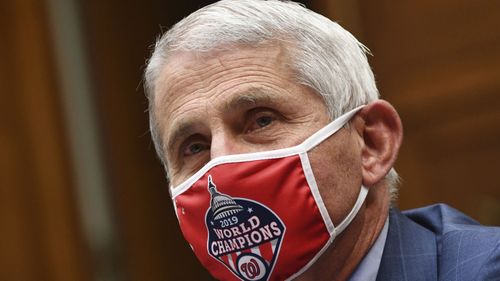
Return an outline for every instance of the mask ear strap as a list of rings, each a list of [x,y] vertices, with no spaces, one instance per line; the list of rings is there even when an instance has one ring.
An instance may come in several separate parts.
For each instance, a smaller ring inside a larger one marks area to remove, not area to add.
[[[303,142],[300,146],[307,150],[310,150],[335,133],[341,128],[360,110],[365,106],[363,105],[351,110],[337,118],[327,125],[312,135]]]
[[[348,225],[350,224],[357,214],[359,210],[363,204],[368,193],[368,188],[362,185],[359,193],[358,198],[350,212],[340,224],[336,227],[334,231],[335,235],[336,236],[343,232]]]

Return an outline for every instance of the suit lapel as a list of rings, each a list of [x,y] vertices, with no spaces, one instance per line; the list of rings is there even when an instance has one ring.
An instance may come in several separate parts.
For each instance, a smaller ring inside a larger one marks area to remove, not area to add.
[[[389,215],[389,227],[388,234],[377,278],[377,281],[387,281],[394,280],[403,281],[426,280],[437,280],[437,260],[436,237],[432,232],[408,219],[400,211],[395,208],[391,208]]]

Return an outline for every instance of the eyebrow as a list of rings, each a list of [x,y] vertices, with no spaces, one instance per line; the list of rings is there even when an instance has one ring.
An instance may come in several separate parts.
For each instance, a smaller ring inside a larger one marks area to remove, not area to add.
[[[226,112],[231,111],[235,111],[261,104],[274,104],[273,100],[273,96],[266,91],[257,87],[253,87],[247,90],[243,94],[236,96],[224,104],[224,110]]]
[[[267,91],[259,87],[252,87],[247,89],[242,93],[235,96],[223,104],[222,109],[226,112],[233,112],[243,110],[250,107],[263,104],[270,105],[279,103],[281,99],[278,99]],[[173,128],[172,131],[167,140],[167,149],[168,153],[174,153],[173,149],[178,141],[184,139],[193,134],[193,132],[199,124],[195,119],[192,120],[182,121]]]
[[[224,110],[225,112],[229,111],[233,111],[239,109],[244,108],[265,102],[271,102],[271,96],[267,93],[258,88],[251,88],[249,91],[241,95],[239,95],[228,101],[224,106]]]

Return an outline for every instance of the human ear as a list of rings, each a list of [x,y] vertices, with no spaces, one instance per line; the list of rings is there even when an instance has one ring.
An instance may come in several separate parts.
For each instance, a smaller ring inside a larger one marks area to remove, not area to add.
[[[363,185],[368,186],[372,186],[381,181],[393,166],[402,142],[403,132],[401,120],[398,114],[392,105],[385,101],[381,100],[377,100],[365,106],[358,114],[354,125],[362,139],[361,158]]]

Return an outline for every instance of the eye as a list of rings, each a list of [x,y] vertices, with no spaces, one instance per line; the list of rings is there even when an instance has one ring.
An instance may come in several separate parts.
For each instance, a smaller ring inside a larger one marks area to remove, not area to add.
[[[268,126],[272,121],[273,123],[273,118],[270,116],[261,116],[256,119],[256,122],[257,126],[262,127]]]
[[[246,131],[247,133],[259,130],[260,129],[270,126],[276,119],[276,118],[275,114],[269,111],[260,111],[262,112],[253,113],[250,115]]]
[[[193,143],[189,144],[185,147],[184,152],[183,151],[184,156],[191,156],[202,152],[205,150],[209,149],[209,145],[202,143],[196,142],[198,143]]]

